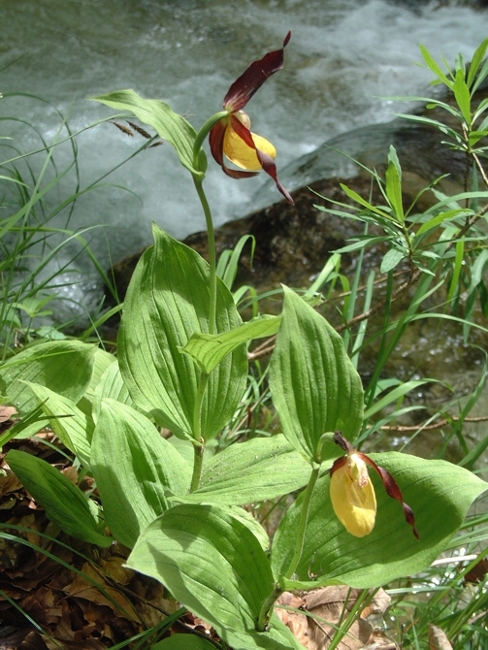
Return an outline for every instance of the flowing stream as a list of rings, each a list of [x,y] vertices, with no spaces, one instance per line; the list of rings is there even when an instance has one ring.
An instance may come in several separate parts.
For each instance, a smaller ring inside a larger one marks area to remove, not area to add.
[[[380,97],[423,93],[432,75],[415,63],[420,61],[419,43],[424,43],[436,57],[452,62],[459,51],[468,61],[488,30],[487,10],[469,3],[363,0],[211,0],[0,0],[0,92],[0,137],[14,137],[13,146],[22,151],[36,150],[43,139],[50,144],[65,135],[60,114],[66,117],[72,132],[82,131],[77,138],[79,171],[82,189],[102,177],[142,146],[142,139],[128,137],[108,122],[83,131],[111,111],[86,99],[109,90],[133,88],[146,97],[162,98],[199,128],[207,117],[221,108],[222,99],[230,84],[253,60],[280,46],[288,29],[293,36],[286,50],[285,68],[266,83],[248,105],[254,130],[270,139],[278,149],[278,170],[321,145],[324,141],[365,125],[385,122],[409,108]],[[80,196],[67,224],[73,229],[97,227],[85,235],[103,267],[135,251],[151,242],[150,225],[153,220],[179,239],[204,227],[202,213],[188,173],[179,164],[169,144],[142,152],[106,178],[104,187]],[[206,188],[217,225],[255,210],[255,197],[266,178],[238,181],[227,178],[210,159]],[[85,294],[99,296],[90,260],[82,256],[70,264],[80,245],[74,243],[61,250],[56,264],[67,265],[65,295],[79,305]],[[55,206],[76,190],[76,177],[73,168],[47,199]],[[61,145],[53,152],[58,171],[66,168],[73,156],[69,145]],[[51,221],[51,226],[66,227],[68,211],[64,210]],[[264,193],[264,203],[281,199],[274,186]],[[31,162],[40,169],[45,155],[40,155]],[[45,183],[56,173],[48,167]],[[13,155],[10,148],[1,156]]]

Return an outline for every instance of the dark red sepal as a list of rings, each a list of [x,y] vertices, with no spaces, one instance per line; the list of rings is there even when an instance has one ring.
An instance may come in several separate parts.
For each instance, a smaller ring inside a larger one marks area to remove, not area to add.
[[[329,471],[331,471],[330,472],[331,477],[333,473],[341,467],[347,463],[348,457],[346,456],[341,456],[335,460],[332,466]]]
[[[209,143],[212,155],[216,162],[221,166],[223,166],[223,147],[225,132],[228,125],[221,120],[214,125],[210,131],[209,136]]]
[[[232,127],[234,131],[249,147],[254,149],[256,152],[258,160],[262,168],[274,181],[278,189],[291,205],[295,205],[291,196],[278,180],[276,166],[274,161],[271,157],[257,149],[254,143],[250,130],[232,114],[231,116]],[[249,175],[249,172],[244,172],[244,174]]]
[[[266,80],[270,76],[282,68],[284,60],[284,49],[291,37],[291,32],[288,32],[283,42],[283,47],[277,50],[267,53],[263,58],[252,63],[238,79],[232,84],[224,98],[223,107],[234,112],[242,109],[250,99]]]
[[[380,477],[388,496],[400,502],[404,512],[405,519],[412,528],[413,533],[416,538],[419,539],[419,535],[415,526],[415,522],[413,510],[404,502],[402,493],[400,488],[391,474],[385,469],[377,464],[370,458],[366,455],[360,452],[356,452],[361,459],[372,467],[373,467]]]

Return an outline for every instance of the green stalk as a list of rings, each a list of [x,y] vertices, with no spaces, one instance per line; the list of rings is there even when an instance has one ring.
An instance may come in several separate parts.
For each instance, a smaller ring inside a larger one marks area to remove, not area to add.
[[[228,111],[222,111],[210,117],[204,124],[196,136],[193,147],[193,165],[195,170],[203,169],[192,175],[195,187],[205,216],[208,242],[209,268],[209,300],[208,333],[213,335],[216,331],[216,317],[217,287],[215,235],[211,210],[203,188],[203,181],[205,174],[205,164],[202,160],[202,144],[213,126],[228,115]],[[193,420],[194,448],[194,456],[193,471],[190,488],[190,492],[195,491],[199,485],[203,468],[204,440],[202,433],[202,405],[209,378],[207,373],[201,372],[198,388],[194,406]]]
[[[207,231],[209,263],[209,321],[208,330],[209,334],[214,334],[216,330],[216,299],[217,289],[216,266],[216,255],[215,236],[211,211],[203,188],[202,179],[198,179],[193,177],[196,190],[198,194],[205,215]]]
[[[312,493],[320,471],[320,465],[316,465],[312,470],[308,484],[303,495],[303,501],[301,515],[296,539],[295,550],[292,560],[287,570],[282,577],[286,579],[290,579],[294,573],[302,556],[305,538],[305,533],[309,515],[311,498]],[[278,583],[273,591],[263,603],[257,623],[256,629],[259,631],[264,631],[269,621],[272,611],[274,603],[284,590]]]
[[[272,610],[274,603],[277,599],[284,591],[276,585],[273,591],[270,595],[264,602],[262,606],[256,626],[256,630],[262,632],[266,630]]]
[[[193,147],[193,165],[195,169],[198,169],[199,167],[198,163],[201,149],[204,141],[207,136],[212,128],[216,124],[221,120],[229,115],[229,110],[223,110],[211,116],[202,126],[196,136]]]
[[[195,400],[193,416],[194,456],[193,472],[190,487],[190,492],[194,491],[198,488],[201,477],[203,463],[204,443],[204,439],[202,435],[202,418],[201,420],[203,400],[208,383],[209,376],[207,373],[201,372],[200,379]]]
[[[312,493],[319,475],[320,464],[312,469],[311,475],[305,491],[303,494],[303,499],[301,515],[296,538],[295,552],[287,571],[284,573],[283,578],[290,579],[294,573],[300,561],[303,551],[306,528],[308,521]]]

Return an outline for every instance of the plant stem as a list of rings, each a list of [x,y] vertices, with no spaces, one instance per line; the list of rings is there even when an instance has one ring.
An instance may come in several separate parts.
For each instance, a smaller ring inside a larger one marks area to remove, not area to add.
[[[256,628],[259,632],[265,631],[269,621],[274,603],[279,596],[283,593],[283,590],[276,585],[273,591],[267,599],[263,602],[257,623]]]
[[[203,461],[204,449],[203,439],[202,437],[199,443],[194,442],[194,457],[193,470],[191,482],[190,487],[190,493],[191,493],[198,489],[201,477],[203,465]]]
[[[199,383],[195,399],[193,416],[194,456],[193,472],[190,487],[190,492],[195,491],[198,487],[200,482],[203,464],[204,444],[204,439],[202,435],[202,408],[204,395],[208,384],[209,374],[201,372]]]
[[[214,125],[221,120],[229,115],[229,110],[223,110],[211,116],[202,126],[196,136],[193,146],[193,160],[194,168],[198,169],[199,165],[198,164],[199,157],[203,142],[207,136]]]
[[[205,216],[206,222],[208,243],[209,269],[209,315],[208,334],[214,334],[216,330],[216,298],[217,290],[216,267],[216,255],[215,236],[211,211],[202,184],[202,180],[193,177],[196,190],[200,199]]]
[[[283,576],[285,578],[290,579],[294,573],[300,561],[303,550],[305,538],[305,533],[309,515],[311,498],[312,493],[319,474],[320,464],[312,469],[311,475],[306,489],[303,495],[303,501],[299,525],[296,538],[295,552],[287,571]]]

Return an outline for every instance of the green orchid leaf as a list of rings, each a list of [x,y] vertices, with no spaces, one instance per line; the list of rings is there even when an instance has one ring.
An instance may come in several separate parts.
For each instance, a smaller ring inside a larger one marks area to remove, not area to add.
[[[10,359],[0,368],[0,394],[7,396],[9,400],[17,409],[21,415],[28,412],[37,407],[37,400],[29,387],[25,382],[32,382],[44,386],[76,403],[81,399],[91,380],[95,355],[97,347],[76,341],[61,340],[36,344],[27,348]]]
[[[247,631],[245,633],[229,629],[227,632],[227,641],[233,650],[304,650],[304,646],[298,641],[296,636],[291,631],[274,613],[265,632],[258,632],[254,630]]]
[[[105,524],[100,516],[100,512],[96,504],[91,500],[64,475],[43,460],[25,452],[10,449],[6,457],[9,466],[38,504],[45,508],[47,517],[61,529],[68,534],[83,541],[103,547],[107,547],[113,542],[112,538],[103,534]]]
[[[151,650],[216,650],[216,646],[211,642],[199,636],[190,634],[175,634],[151,646]]]
[[[212,335],[200,333],[194,333],[182,350],[192,358],[203,372],[210,373],[222,360],[228,354],[243,344],[247,343],[251,340],[275,335],[279,328],[281,317],[277,316],[263,315],[236,328],[218,335]]]
[[[107,398],[113,399],[126,405],[133,406],[133,402],[130,396],[127,388],[123,381],[118,362],[117,361],[108,367],[101,377],[99,382],[94,392],[93,401],[93,417],[96,423],[100,411],[102,399]]]
[[[283,435],[279,434],[269,438],[258,438],[231,445],[205,463],[199,489],[183,498],[186,503],[208,502],[233,505],[240,505],[274,498],[299,489],[308,482],[311,470],[310,464],[286,440]]]
[[[132,278],[126,297],[118,343],[119,364],[123,379],[136,406],[177,435],[193,438],[196,401],[198,397],[201,373],[189,356],[180,352],[194,332],[208,333],[209,271],[208,264],[194,250],[175,240],[155,226],[154,231],[155,245],[146,251],[139,262]],[[247,376],[247,358],[245,346],[241,344],[223,359],[210,375],[202,406],[202,431],[197,433],[207,440],[216,436],[233,416],[244,393]],[[237,328],[242,322],[230,292],[219,278],[217,284],[217,308],[216,329],[218,334]]]
[[[127,561],[128,566],[163,583],[176,599],[195,614],[214,626],[221,637],[226,640],[228,629],[243,633],[255,629],[263,602],[272,594],[274,585],[269,562],[259,542],[246,526],[227,511],[216,506],[190,505],[185,504],[172,507],[144,530]]]
[[[163,438],[154,425],[147,418],[130,407],[105,397],[102,402],[97,424],[93,435],[91,465],[101,498],[107,523],[113,535],[130,549],[134,545],[141,531],[168,508],[167,494],[185,494],[188,490],[191,478],[191,469],[172,445]]]
[[[30,382],[26,382],[36,397],[54,432],[66,447],[76,455],[85,468],[90,469],[90,446],[94,425],[92,419],[76,406],[73,401],[43,386]]]
[[[118,110],[128,111],[143,123],[154,128],[160,137],[171,144],[175,149],[182,164],[193,174],[200,174],[201,162],[198,169],[194,169],[193,152],[193,146],[196,136],[196,132],[189,122],[181,115],[173,111],[169,105],[159,100],[143,98],[133,90],[125,89],[98,96],[91,99]]]
[[[413,509],[419,541],[413,536],[411,527],[406,523],[400,503],[388,497],[375,472],[370,470],[377,498],[377,515],[375,527],[368,536],[357,538],[348,533],[334,514],[329,496],[330,475],[319,479],[312,494],[309,518],[302,557],[293,580],[282,582],[285,588],[301,589],[341,583],[360,588],[370,588],[383,585],[402,576],[407,576],[425,569],[448,545],[451,538],[462,524],[472,502],[488,488],[488,484],[463,468],[440,460],[426,460],[405,454],[387,452],[382,454],[370,454],[372,459],[391,473],[401,490],[405,501]],[[303,497],[299,498],[284,517],[275,535],[271,558],[272,568],[277,578],[285,573],[294,552],[295,542]]]
[[[284,286],[284,303],[282,320],[270,366],[270,384],[273,401],[279,413],[284,434],[291,445],[311,459],[316,459],[318,441],[324,433],[340,430],[346,438],[353,439],[360,433],[363,420],[363,390],[360,378],[345,351],[342,339],[322,316],[291,290]],[[322,459],[338,455],[332,444],[323,449]]]
[[[96,348],[96,351],[94,355],[93,369],[89,384],[84,393],[80,407],[85,407],[84,401],[88,402],[86,408],[91,410],[91,404],[94,398],[96,390],[100,381],[106,370],[116,362],[116,357],[112,354],[100,348]]]

